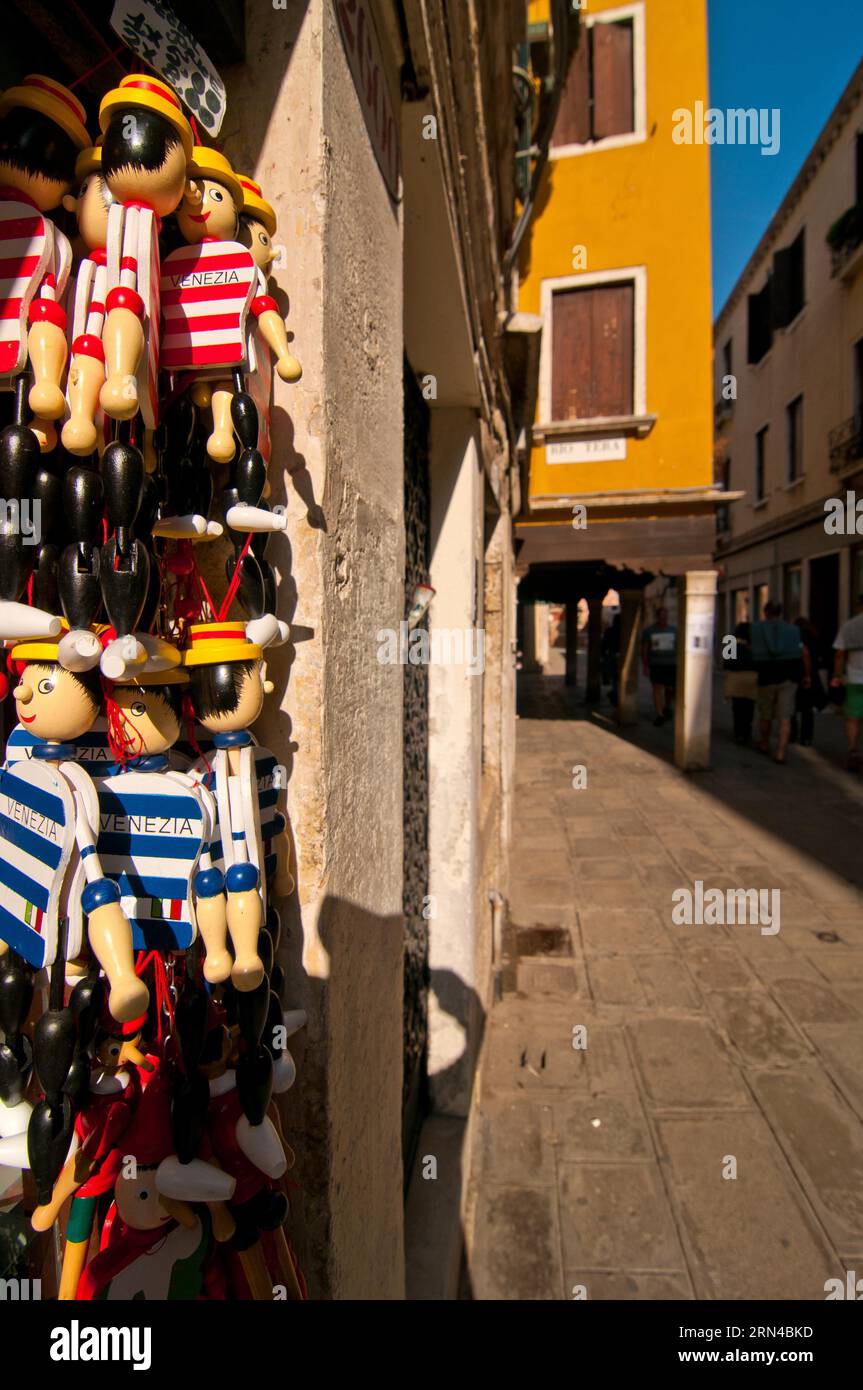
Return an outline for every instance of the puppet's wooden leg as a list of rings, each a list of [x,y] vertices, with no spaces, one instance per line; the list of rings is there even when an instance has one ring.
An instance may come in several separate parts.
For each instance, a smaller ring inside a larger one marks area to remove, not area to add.
[[[295,1267],[284,1231],[282,1227],[279,1227],[273,1232],[279,1267],[283,1281],[290,1301],[304,1301]]]
[[[229,892],[227,904],[227,923],[234,951],[235,961],[230,975],[235,988],[242,992],[257,989],[264,977],[264,968],[256,948],[262,920],[261,903],[257,888]]]
[[[111,1014],[119,1022],[128,1022],[136,1018],[146,1010],[149,1002],[149,992],[143,981],[135,974],[131,928],[119,902],[108,902],[94,908],[89,914],[88,935],[92,949],[108,979],[110,990],[108,1003]]]
[[[28,334],[28,351],[30,363],[34,374],[34,383],[29,393],[28,404],[34,415],[46,420],[57,420],[64,414],[66,402],[60,384],[67,357],[68,349],[64,330],[56,323],[46,318],[33,321]]]
[[[265,1261],[260,1241],[258,1241],[248,1249],[238,1252],[242,1268],[254,1300],[259,1301],[273,1301],[273,1282]]]
[[[221,382],[213,390],[211,403],[213,416],[213,430],[207,441],[207,454],[214,461],[220,463],[230,463],[234,456],[236,445],[231,414],[231,404],[233,397],[233,391],[227,383]]]
[[[66,1234],[66,1239],[58,1297],[59,1302],[76,1300],[78,1284],[86,1262],[88,1249],[91,1238],[96,1205],[96,1198],[73,1198]]]
[[[223,983],[230,977],[233,961],[227,946],[227,907],[224,893],[219,893],[208,897],[199,896],[195,906],[196,923],[205,947],[205,957],[203,971],[206,981],[211,984]]]
[[[138,412],[137,372],[144,346],[143,328],[140,317],[130,308],[118,306],[110,309],[106,317],[102,338],[105,351],[106,379],[100,391],[100,401],[103,409],[112,419],[123,420],[133,418]]]
[[[105,379],[104,363],[101,358],[82,353],[76,353],[71,360],[68,378],[68,395],[71,415],[62,428],[61,441],[68,452],[78,456],[89,456],[97,447],[98,435],[94,420],[99,403],[99,394]]]

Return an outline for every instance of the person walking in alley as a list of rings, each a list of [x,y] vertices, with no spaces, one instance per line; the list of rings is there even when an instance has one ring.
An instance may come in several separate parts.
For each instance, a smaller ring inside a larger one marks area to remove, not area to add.
[[[735,744],[747,745],[751,742],[752,725],[756,703],[758,685],[751,647],[751,625],[747,622],[740,622],[735,629],[736,655],[724,660],[723,695],[732,703],[733,731]]]
[[[808,686],[802,679],[796,692],[795,711],[792,724],[791,743],[799,741],[802,746],[811,746],[814,738],[814,716],[816,711],[823,710],[827,702],[827,695],[820,677],[819,668],[820,664],[819,655],[820,645],[817,629],[807,617],[799,616],[795,624],[800,630],[804,647],[809,652],[811,678]]]
[[[858,748],[860,722],[863,717],[863,593],[857,597],[857,614],[842,624],[834,641],[834,671],[830,686],[835,688],[844,685],[844,700],[842,711],[844,718],[848,752],[846,765],[849,771],[857,772],[861,766]]]
[[[658,609],[655,623],[645,628],[642,639],[642,660],[644,673],[648,675],[652,685],[656,714],[654,725],[659,726],[673,717],[673,704],[676,679],[676,655],[677,629],[668,623],[668,610],[663,606]]]
[[[777,744],[773,760],[781,766],[785,763],[798,684],[808,687],[811,683],[811,660],[799,628],[782,620],[782,605],[770,599],[765,606],[763,620],[752,625],[752,654],[757,673],[758,687],[757,699],[761,738],[758,746],[760,753],[769,754],[772,723],[777,721]]]

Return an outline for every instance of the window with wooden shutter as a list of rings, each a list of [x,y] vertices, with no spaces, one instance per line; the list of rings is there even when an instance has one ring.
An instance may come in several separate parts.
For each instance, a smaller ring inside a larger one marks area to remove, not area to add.
[[[634,282],[626,281],[578,289],[555,291],[552,303],[552,420],[559,421],[633,414],[634,337]]]
[[[631,19],[611,22],[597,21],[584,30],[570,63],[552,139],[552,146],[582,145],[635,131],[634,54],[634,27]]]
[[[751,365],[759,362],[766,354],[772,343],[772,276],[769,276],[762,290],[756,294],[748,294],[748,315],[747,360]]]
[[[631,21],[610,23],[596,23],[591,28],[593,67],[592,139],[598,140],[634,131],[633,48],[633,27]]]
[[[790,246],[775,253],[773,261],[773,286],[771,300],[771,319],[773,328],[784,328],[794,320],[805,305],[805,227],[800,232]]]
[[[553,145],[584,144],[591,140],[590,107],[589,31],[582,30],[577,49],[571,59],[562,94],[552,139]]]

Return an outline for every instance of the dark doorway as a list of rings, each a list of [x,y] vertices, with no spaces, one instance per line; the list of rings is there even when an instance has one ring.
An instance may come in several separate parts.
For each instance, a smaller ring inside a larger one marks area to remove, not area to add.
[[[839,553],[816,557],[810,561],[810,585],[809,616],[817,631],[822,666],[830,663],[832,644],[838,628],[839,604]]]

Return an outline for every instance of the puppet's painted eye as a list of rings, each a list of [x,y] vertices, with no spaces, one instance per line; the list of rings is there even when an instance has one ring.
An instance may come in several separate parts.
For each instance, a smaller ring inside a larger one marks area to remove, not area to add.
[[[218,203],[223,202],[223,193],[217,189],[209,189],[209,195],[212,200]]]
[[[109,1049],[109,1055],[113,1057],[119,1057],[120,1051],[120,1046],[111,1046]]]
[[[146,713],[146,707],[144,703],[140,701],[134,701],[130,707],[130,712],[136,717],[140,717]]]
[[[269,246],[269,239],[268,235],[264,232],[259,232],[259,240],[263,246]]]
[[[54,681],[48,677],[38,682],[37,688],[39,693],[46,694],[53,692],[54,688]]]

